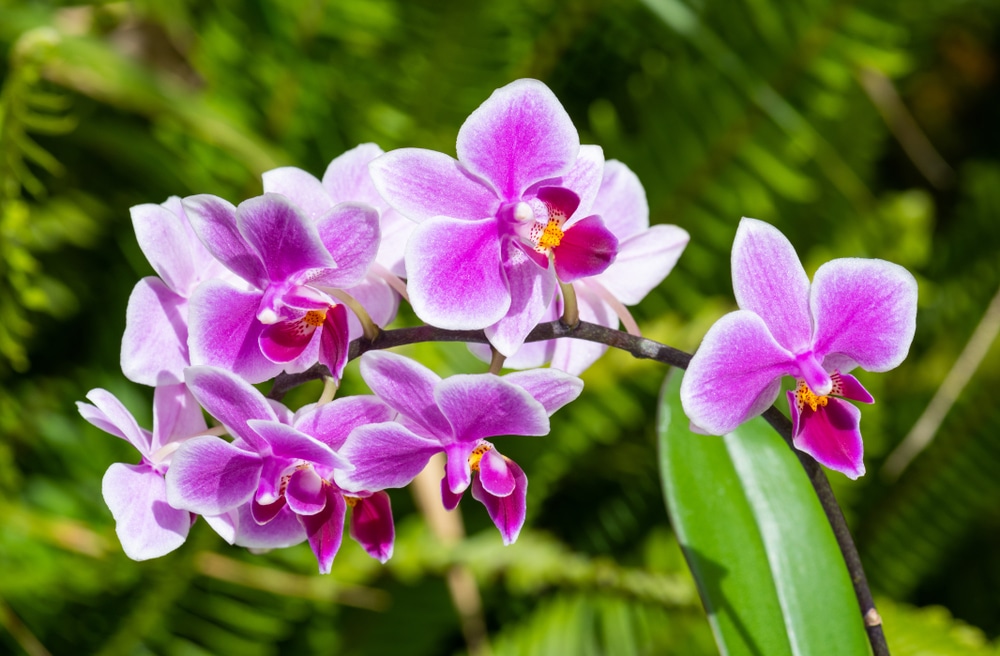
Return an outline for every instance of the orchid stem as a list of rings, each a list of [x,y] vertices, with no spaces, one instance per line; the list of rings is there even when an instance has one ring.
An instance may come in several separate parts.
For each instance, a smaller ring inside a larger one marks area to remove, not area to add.
[[[317,407],[324,405],[333,400],[339,387],[339,384],[337,380],[331,376],[327,376],[323,378],[324,383],[324,387],[320,397],[317,401]]]
[[[374,341],[379,335],[381,330],[372,320],[369,314],[357,300],[342,290],[336,289],[325,289],[335,298],[340,301],[354,312],[362,326],[364,338],[370,341]]]
[[[491,344],[491,361],[489,369],[489,372],[495,375],[499,375],[504,363],[506,360],[506,356],[502,354]]]
[[[572,284],[559,281],[560,289],[562,293],[564,304],[563,314],[561,320],[564,325],[570,328],[576,328],[580,322],[579,309],[575,290]]]

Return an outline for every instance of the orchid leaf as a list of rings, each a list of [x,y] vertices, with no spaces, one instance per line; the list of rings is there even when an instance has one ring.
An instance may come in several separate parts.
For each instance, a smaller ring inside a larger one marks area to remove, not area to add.
[[[661,476],[672,522],[697,584],[721,653],[730,654],[854,655],[868,653],[867,639],[846,566],[822,509],[794,453],[761,417],[754,419],[722,438],[692,433],[679,401],[680,372],[669,375],[662,391],[659,412],[659,437]]]

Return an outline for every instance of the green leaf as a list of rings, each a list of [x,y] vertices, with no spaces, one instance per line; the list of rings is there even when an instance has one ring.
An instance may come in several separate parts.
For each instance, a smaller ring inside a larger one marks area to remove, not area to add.
[[[847,569],[818,499],[794,453],[765,421],[757,417],[723,438],[692,433],[679,401],[681,374],[676,371],[668,376],[660,400],[659,431],[661,476],[672,521],[698,587],[720,650],[725,654],[855,655],[868,653],[867,638]]]

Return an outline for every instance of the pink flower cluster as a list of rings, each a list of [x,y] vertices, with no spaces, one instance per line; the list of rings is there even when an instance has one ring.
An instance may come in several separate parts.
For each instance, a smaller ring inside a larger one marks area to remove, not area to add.
[[[493,447],[496,435],[547,435],[550,415],[582,392],[579,374],[601,354],[601,349],[561,344],[523,345],[529,330],[561,309],[560,283],[579,289],[582,317],[615,328],[620,317],[668,274],[687,241],[687,233],[673,226],[649,226],[643,187],[623,163],[605,162],[599,146],[582,146],[570,118],[548,87],[536,80],[519,80],[497,91],[461,126],[456,159],[428,150],[404,149],[384,153],[374,144],[364,144],[332,160],[321,180],[290,166],[263,174],[263,194],[235,205],[217,196],[199,195],[131,209],[138,242],[157,275],[139,281],[129,301],[120,365],[129,380],[155,387],[153,431],[140,428],[130,412],[107,390],[93,389],[78,409],[87,421],[131,443],[140,452],[140,463],[111,465],[102,487],[125,552],[136,560],[158,557],[180,546],[198,515],[230,543],[261,550],[308,542],[323,572],[329,572],[349,516],[350,535],[381,562],[392,556],[394,532],[388,489],[406,486],[437,452],[447,456],[441,502],[452,510],[467,489],[485,506],[506,544],[515,540],[525,520],[527,479],[520,467]],[[262,395],[253,385],[323,364],[335,382],[342,378],[351,340],[393,321],[403,293],[421,320],[443,329],[484,329],[493,347],[526,372],[458,375],[443,380],[420,364],[394,353],[370,352],[361,357],[361,376],[373,393],[291,409]]]

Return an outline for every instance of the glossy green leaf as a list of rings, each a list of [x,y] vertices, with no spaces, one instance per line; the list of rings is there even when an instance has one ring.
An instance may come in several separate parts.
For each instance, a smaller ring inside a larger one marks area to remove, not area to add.
[[[794,453],[760,417],[722,438],[691,433],[679,399],[681,372],[672,372],[665,383],[660,402],[659,429],[661,475],[672,522],[696,581],[722,654],[851,656],[868,653],[868,642],[847,569],[818,500]]]

